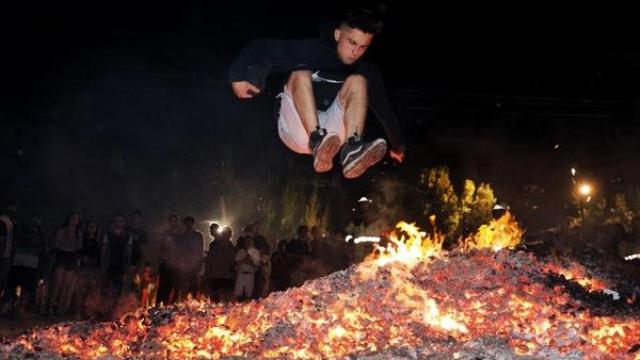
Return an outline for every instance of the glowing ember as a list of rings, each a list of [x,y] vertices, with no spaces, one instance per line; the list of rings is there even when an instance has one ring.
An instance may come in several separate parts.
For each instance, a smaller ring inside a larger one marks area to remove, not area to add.
[[[554,273],[558,275],[562,275],[565,279],[574,281],[590,292],[601,291],[605,289],[610,285],[605,281],[591,277],[586,269],[582,266],[576,263],[570,263],[568,267],[562,267],[561,265],[554,263],[546,263],[544,269],[547,272]]]
[[[580,268],[567,269],[555,264],[547,264],[526,253],[506,250],[517,244],[516,235],[523,233],[509,219],[489,224],[459,250],[448,252],[442,249],[443,235],[435,233],[428,235],[411,224],[399,223],[400,238],[392,237],[386,247],[379,247],[365,262],[287,291],[273,294],[261,301],[239,304],[219,304],[192,301],[169,308],[142,310],[124,317],[116,324],[72,323],[34,331],[0,345],[0,352],[14,358],[60,358],[217,359],[234,356],[265,359],[338,359],[375,353],[391,359],[394,349],[413,349],[415,357],[460,358],[466,352],[482,358],[490,357],[513,358],[521,354],[540,358],[603,358],[632,359],[640,330],[640,320],[637,315],[622,320],[615,317],[594,315],[560,286],[550,288],[540,281],[549,271],[571,277],[577,280],[589,278]],[[584,285],[596,289],[600,281],[591,278]]]

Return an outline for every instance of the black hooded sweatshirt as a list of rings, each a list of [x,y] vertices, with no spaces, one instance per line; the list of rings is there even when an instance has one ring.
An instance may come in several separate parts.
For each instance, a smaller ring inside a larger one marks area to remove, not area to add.
[[[355,64],[347,65],[341,62],[337,54],[337,44],[332,35],[339,23],[332,23],[321,26],[318,38],[297,39],[299,40],[262,38],[253,40],[243,47],[231,64],[228,75],[228,82],[247,81],[261,89],[265,88],[266,79],[269,74],[282,73],[288,73],[297,70],[310,70],[322,78],[337,81],[343,81],[348,75],[357,74],[364,76],[367,80],[368,88],[369,108],[381,123],[389,139],[391,147],[394,151],[404,151],[405,143],[398,119],[389,102],[379,69],[372,63],[361,58]],[[340,87],[335,86],[334,98]]]

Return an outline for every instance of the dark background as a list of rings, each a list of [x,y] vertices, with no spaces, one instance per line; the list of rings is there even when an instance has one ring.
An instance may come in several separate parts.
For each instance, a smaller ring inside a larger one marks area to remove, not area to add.
[[[517,7],[494,7],[460,5],[449,9],[392,2],[369,3],[382,12],[386,27],[367,55],[381,66],[390,97],[408,137],[406,163],[398,167],[386,161],[355,182],[342,179],[339,172],[314,176],[309,159],[289,152],[277,138],[273,104],[276,88],[251,101],[235,100],[226,81],[226,69],[233,56],[250,38],[262,36],[295,37],[314,36],[318,24],[359,3],[330,1],[308,3],[291,1],[263,2],[162,1],[146,2],[95,1],[39,4],[35,2],[3,5],[1,13],[3,41],[0,103],[2,175],[0,179],[1,197],[17,199],[23,212],[38,210],[46,214],[49,224],[56,223],[71,209],[79,209],[87,217],[102,218],[139,206],[150,218],[176,211],[202,218],[219,216],[219,181],[264,182],[274,170],[339,190],[346,195],[335,207],[346,207],[388,176],[416,186],[421,168],[447,164],[457,185],[465,178],[491,183],[498,197],[514,203],[526,186],[534,184],[544,189],[535,212],[519,209],[529,228],[550,226],[562,216],[570,190],[570,167],[595,181],[602,194],[637,184],[638,116],[640,54],[635,47],[632,11],[581,5],[566,9],[540,4]],[[375,119],[369,119],[367,137],[383,134]],[[273,194],[256,194],[256,203]],[[249,201],[247,210],[257,206]]]

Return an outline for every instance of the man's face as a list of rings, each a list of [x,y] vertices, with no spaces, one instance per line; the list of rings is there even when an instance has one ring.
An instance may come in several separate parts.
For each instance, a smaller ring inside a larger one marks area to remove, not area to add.
[[[174,216],[170,216],[168,220],[169,226],[172,228],[176,228],[178,225],[178,218]]]
[[[373,34],[365,33],[358,29],[352,28],[346,25],[342,25],[334,31],[334,36],[337,43],[337,53],[339,58],[344,64],[349,65],[353,64],[362,57],[362,56],[368,48],[373,38]]]

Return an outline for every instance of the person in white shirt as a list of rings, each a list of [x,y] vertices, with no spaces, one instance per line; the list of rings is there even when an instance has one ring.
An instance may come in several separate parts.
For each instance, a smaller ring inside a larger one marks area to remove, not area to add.
[[[234,295],[237,300],[244,300],[252,297],[254,281],[254,275],[256,270],[260,264],[261,260],[259,251],[254,247],[252,238],[248,237],[245,240],[244,247],[238,250],[235,257],[236,267],[236,275]]]

